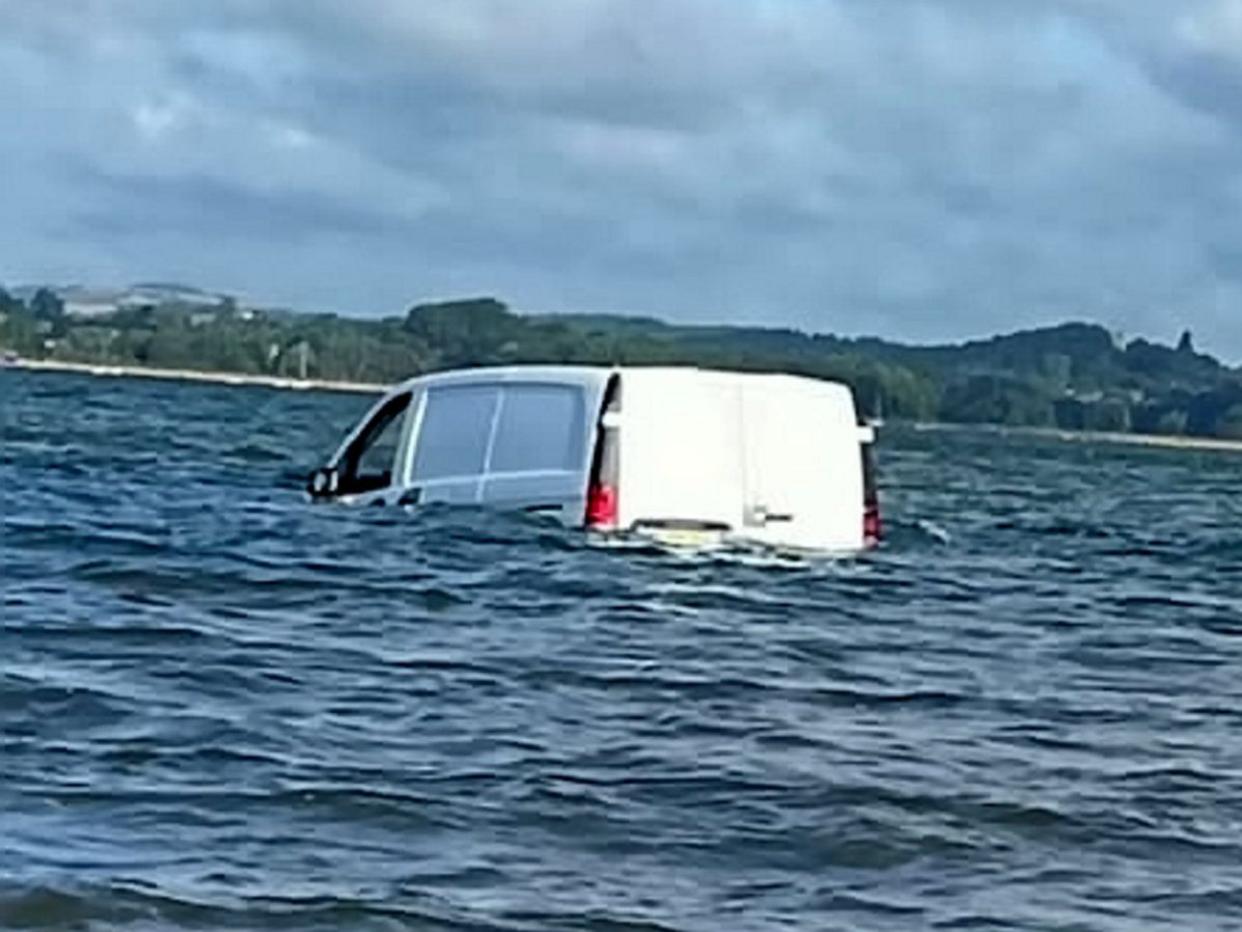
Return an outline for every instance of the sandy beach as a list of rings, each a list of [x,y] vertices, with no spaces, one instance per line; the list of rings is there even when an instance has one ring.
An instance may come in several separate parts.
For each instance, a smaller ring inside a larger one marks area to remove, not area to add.
[[[262,386],[291,390],[314,390],[377,394],[386,390],[388,386],[375,383],[351,382],[295,378],[231,372],[151,368],[135,366],[96,364],[60,361],[22,359],[10,367],[27,371],[70,372],[105,377],[125,377],[206,382],[230,385]]]

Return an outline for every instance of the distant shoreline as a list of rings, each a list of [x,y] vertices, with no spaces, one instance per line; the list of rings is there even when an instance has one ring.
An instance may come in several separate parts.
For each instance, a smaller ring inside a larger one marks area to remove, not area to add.
[[[379,395],[391,387],[386,384],[309,379],[218,371],[152,368],[128,365],[113,365],[44,360],[22,359],[6,367],[14,370],[76,373],[107,377],[125,377],[198,382],[238,386],[257,386],[288,390],[310,390]],[[1242,453],[1242,441],[1215,438],[1112,432],[1098,432],[988,424],[963,424],[936,422],[917,422],[910,425],[916,431],[944,431],[981,430],[1001,434],[1011,434],[1077,443],[1117,444],[1167,449]]]
[[[383,393],[389,386],[384,384],[295,378],[258,374],[200,370],[151,368],[142,366],[83,363],[64,361],[22,359],[6,367],[17,370],[77,373],[106,377],[127,377],[182,381],[192,381],[239,386],[257,386],[291,390],[312,390],[375,394]]]
[[[972,430],[1048,439],[1071,443],[1117,444],[1167,449],[1242,453],[1242,440],[1176,435],[1159,435],[1135,433],[1085,431],[1076,431],[1057,428],[1047,428],[990,424],[964,424],[933,422],[918,422],[911,425],[915,430],[948,432]]]

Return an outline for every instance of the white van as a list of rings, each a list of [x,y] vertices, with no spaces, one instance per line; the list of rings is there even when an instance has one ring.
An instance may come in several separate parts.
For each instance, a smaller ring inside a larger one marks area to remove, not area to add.
[[[307,489],[312,498],[362,503],[415,505],[436,502],[494,506],[553,516],[565,525],[662,535],[703,534],[813,550],[852,551],[875,545],[881,531],[871,452],[874,431],[859,424],[852,393],[844,385],[795,376],[725,372],[683,368],[618,368],[559,366],[522,366],[445,372],[412,379],[394,388],[370,410],[325,466],[311,475]]]

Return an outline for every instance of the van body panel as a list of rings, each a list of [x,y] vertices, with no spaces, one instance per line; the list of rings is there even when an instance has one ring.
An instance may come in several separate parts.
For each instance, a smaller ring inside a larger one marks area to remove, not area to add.
[[[741,523],[744,488],[741,423],[738,415],[741,389],[737,378],[692,370],[639,369],[623,371],[618,488],[620,527],[697,522],[737,529]]]
[[[663,367],[521,366],[460,370],[423,376],[398,385],[377,402],[341,445],[327,466],[329,470],[369,468],[369,473],[345,477],[345,486],[317,496],[356,502],[479,504],[545,515],[571,527],[586,524],[604,449],[609,493],[614,494],[617,530],[669,529],[692,534],[698,528],[775,546],[847,552],[864,548],[864,517],[875,496],[867,490],[864,466],[873,431],[859,426],[852,393],[846,386],[803,377]],[[605,414],[602,409],[610,382],[618,387],[621,404]]]
[[[529,510],[555,517],[569,525],[581,524],[586,496],[586,478],[598,407],[611,370],[589,367],[528,366],[450,371],[414,378],[393,388],[372,407],[329,460],[328,467],[340,468],[353,447],[393,399],[409,394],[412,400],[405,417],[387,486],[338,496],[343,501],[353,503],[441,503],[457,505],[491,505]]]
[[[726,529],[726,535],[768,544],[807,549],[854,550],[863,547],[863,478],[859,454],[860,436],[852,393],[843,385],[793,376],[653,368],[622,370],[624,409],[621,419],[619,502],[621,527],[686,528],[696,525]]]
[[[805,548],[854,549],[862,546],[863,511],[862,474],[852,398],[844,387],[802,379],[750,380],[743,389],[742,417],[746,466],[746,500],[745,536],[760,542]]]
[[[555,518],[570,526],[581,523],[586,501],[586,491],[579,473],[559,471],[544,473],[528,473],[519,475],[489,476],[483,480],[479,500],[484,504],[507,510],[517,510]]]

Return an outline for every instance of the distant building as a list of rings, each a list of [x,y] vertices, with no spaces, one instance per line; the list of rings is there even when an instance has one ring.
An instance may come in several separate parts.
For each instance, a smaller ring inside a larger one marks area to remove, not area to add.
[[[126,293],[124,289],[104,288],[96,288],[79,285],[52,288],[53,293],[63,302],[65,314],[70,317],[83,318],[94,318],[109,315],[119,310]]]
[[[104,298],[66,298],[64,302],[64,311],[67,316],[78,318],[91,318],[104,316],[115,313],[121,307],[117,301]]]
[[[78,285],[59,286],[51,289],[63,303],[66,315],[82,319],[102,317],[124,310],[132,310],[148,307],[176,305],[191,308],[211,309],[214,314],[233,311],[236,307],[236,300],[230,296],[175,284],[146,283],[123,288],[109,288]]]

